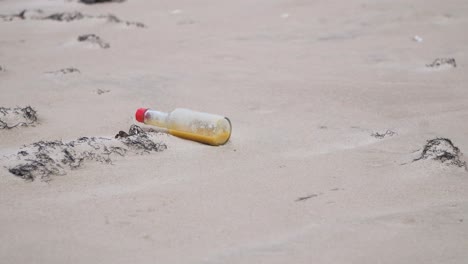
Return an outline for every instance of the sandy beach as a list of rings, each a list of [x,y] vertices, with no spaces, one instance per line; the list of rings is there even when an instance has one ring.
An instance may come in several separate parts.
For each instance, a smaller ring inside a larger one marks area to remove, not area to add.
[[[198,1],[157,1],[129,0],[121,2],[90,4],[61,0],[0,0],[0,122],[0,199],[0,263],[334,263],[384,264],[407,263],[462,264],[468,261],[468,94],[468,1],[456,0],[381,0]],[[185,140],[137,123],[134,114],[140,106],[167,112],[179,107],[228,116],[234,128],[228,144],[216,147]],[[125,138],[114,138],[119,131],[128,131],[132,124],[139,124],[146,133]],[[35,171],[30,173],[17,169],[26,164]],[[89,155],[90,159],[76,160],[76,155]],[[144,140],[145,146],[136,145],[135,140]]]

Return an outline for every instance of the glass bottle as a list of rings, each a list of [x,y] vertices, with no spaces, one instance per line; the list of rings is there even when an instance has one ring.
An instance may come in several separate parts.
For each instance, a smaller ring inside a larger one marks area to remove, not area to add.
[[[168,113],[146,108],[141,108],[136,111],[135,117],[137,121],[146,124],[164,128],[171,134],[178,137],[216,146],[225,144],[230,138],[232,128],[230,120],[226,117],[218,115],[194,111],[188,109],[178,108]]]

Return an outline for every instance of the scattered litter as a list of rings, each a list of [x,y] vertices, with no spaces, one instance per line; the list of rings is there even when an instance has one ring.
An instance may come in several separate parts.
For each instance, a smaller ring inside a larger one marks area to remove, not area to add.
[[[71,67],[67,68],[61,69],[60,70],[54,71],[44,72],[47,74],[63,74],[63,75],[67,74],[76,73],[81,73],[79,69]]]
[[[112,164],[114,157],[122,157],[130,153],[137,154],[144,154],[163,151],[168,148],[163,142],[155,142],[154,137],[156,133],[143,131],[139,126],[132,125],[126,137],[114,139],[99,137],[82,137],[66,143],[58,140],[54,141],[41,141],[22,147],[10,161],[15,165],[8,167],[9,172],[26,180],[32,180],[39,179],[45,181],[50,181],[52,176],[66,175],[68,170],[72,170],[80,168],[86,161],[93,161],[106,164]]]
[[[171,11],[171,14],[178,14],[182,13],[182,10],[178,9],[175,9]]]
[[[430,64],[428,64],[425,66],[435,68],[446,65],[448,66],[457,67],[456,62],[454,58],[437,58]]]
[[[420,157],[413,160],[413,162],[418,161],[424,159],[436,160],[447,165],[453,165],[467,169],[466,162],[461,159],[463,155],[458,147],[454,146],[451,140],[446,138],[436,138],[431,140],[428,140],[424,147]]]
[[[283,15],[282,13],[280,17],[284,19],[289,18],[290,15],[287,13],[283,13]]]
[[[109,90],[97,89],[97,94],[100,95],[104,93],[107,93],[111,91]]]
[[[28,106],[27,107],[21,108],[22,107],[10,108],[0,107],[0,129],[11,129],[20,126],[26,127],[32,125],[37,122],[37,113],[32,107]]]
[[[78,41],[81,42],[88,42],[90,43],[99,45],[101,48],[105,49],[110,48],[110,44],[104,41],[98,36],[94,34],[84,34],[86,35],[81,35],[78,37]]]
[[[40,9],[28,10],[26,9],[17,14],[7,15],[0,15],[0,19],[4,21],[10,21],[18,19],[21,20],[29,19],[36,20],[50,20],[62,22],[69,22],[77,20],[88,19],[104,19],[112,23],[120,23],[124,24],[128,26],[133,26],[145,29],[146,25],[140,22],[129,21],[123,20],[112,14],[100,15],[95,16],[95,15],[84,14],[80,12],[76,11],[72,12],[59,12],[50,14],[46,14],[45,12]]]
[[[420,43],[423,42],[423,38],[417,35],[416,34],[413,38],[413,41]]]
[[[4,67],[0,65],[0,72],[5,72],[6,71],[5,67]]]
[[[379,139],[382,139],[386,137],[391,137],[395,135],[397,135],[397,133],[391,130],[386,130],[386,132],[382,133],[376,132],[372,133],[371,136]]]

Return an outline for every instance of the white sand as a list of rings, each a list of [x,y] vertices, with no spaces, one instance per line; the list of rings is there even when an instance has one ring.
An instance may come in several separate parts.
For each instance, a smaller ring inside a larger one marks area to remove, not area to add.
[[[266,1],[155,1],[129,0],[125,3],[82,5],[75,1],[3,0],[0,4],[0,14],[17,13],[23,9],[41,8],[44,12],[77,11],[90,15],[113,14],[124,20],[146,23],[147,29],[106,22],[102,19],[87,19],[69,22],[30,20],[0,21],[0,65],[7,70],[0,72],[0,106],[10,107],[31,105],[38,111],[39,125],[0,131],[0,152],[2,156],[15,153],[23,145],[42,140],[72,140],[82,136],[112,136],[134,123],[133,114],[138,107],[151,107],[165,111],[180,107],[227,115],[232,121],[234,129],[230,143],[221,147],[211,147],[165,135],[159,136],[168,146],[167,151],[145,155],[130,155],[110,165],[90,163],[63,176],[54,176],[51,182],[26,182],[0,167],[0,263],[396,263],[466,263],[468,256],[468,172],[433,161],[410,162],[427,140],[439,136],[450,138],[461,151],[468,153],[468,33],[468,2],[463,0]],[[76,41],[79,35],[92,33],[111,43],[107,49]],[[456,58],[457,67],[428,68],[435,58]],[[398,132],[395,136],[376,139],[369,134],[388,130]],[[68,67],[78,68],[81,72],[64,75],[49,73]],[[422,37],[422,42],[413,41],[415,35]],[[110,91],[98,96],[97,89]],[[303,201],[295,201],[304,196],[313,196]]]

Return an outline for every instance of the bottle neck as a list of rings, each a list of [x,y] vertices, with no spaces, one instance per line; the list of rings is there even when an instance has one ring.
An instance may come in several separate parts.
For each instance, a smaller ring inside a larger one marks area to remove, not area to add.
[[[144,119],[144,123],[147,124],[154,125],[163,128],[168,128],[168,123],[167,121],[169,114],[167,113],[154,110],[148,110],[145,112]]]

